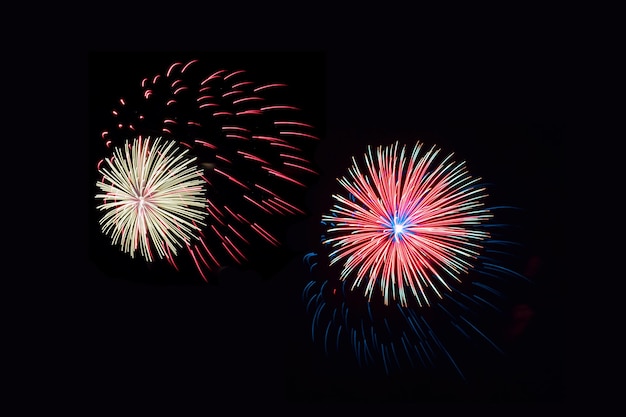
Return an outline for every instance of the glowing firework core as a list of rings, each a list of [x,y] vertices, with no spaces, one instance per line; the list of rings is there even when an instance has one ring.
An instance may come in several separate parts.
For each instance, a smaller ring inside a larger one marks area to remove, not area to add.
[[[328,232],[330,237],[324,242],[332,245],[331,265],[343,259],[342,279],[354,278],[352,289],[366,280],[365,294],[371,299],[375,285],[379,285],[387,305],[390,297],[407,305],[406,288],[412,293],[420,305],[429,304],[427,288],[442,299],[442,288],[450,292],[449,279],[460,281],[460,276],[470,270],[481,248],[480,242],[490,236],[479,226],[493,216],[481,201],[486,197],[485,188],[475,185],[481,179],[470,177],[463,163],[452,162],[450,155],[438,164],[434,163],[440,150],[433,148],[423,155],[420,152],[422,145],[418,143],[407,161],[404,146],[400,151],[397,144],[383,149],[379,146],[376,159],[369,148],[365,158],[368,174],[362,174],[355,160],[349,172],[351,179],[341,178],[338,183],[354,198],[332,195],[337,203],[323,219],[332,225]]]
[[[410,225],[405,220],[401,219],[396,216],[391,223],[391,228],[393,231],[393,241],[397,241],[401,239],[405,233],[409,232]]]

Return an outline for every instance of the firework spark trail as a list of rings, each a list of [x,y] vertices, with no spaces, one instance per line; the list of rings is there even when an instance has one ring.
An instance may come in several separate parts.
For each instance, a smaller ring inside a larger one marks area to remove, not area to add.
[[[120,244],[121,248],[133,257],[138,248],[142,257],[149,261],[153,260],[152,245],[160,258],[166,257],[169,252],[177,253],[177,247],[187,244],[198,237],[199,228],[196,224],[203,224],[206,217],[205,204],[206,200],[204,182],[201,177],[202,172],[195,166],[195,159],[187,156],[187,150],[180,150],[175,142],[160,143],[159,137],[151,144],[149,138],[140,138],[114,150],[114,155],[106,160],[108,167],[100,167],[102,178],[96,185],[103,192],[95,197],[102,202],[97,208],[105,213],[100,222],[103,233],[110,236],[114,245]]]
[[[415,310],[398,305],[372,308],[371,304],[363,297],[352,297],[344,281],[325,280],[325,281],[310,281],[302,292],[307,311],[311,317],[311,336],[313,341],[322,345],[327,356],[340,352],[347,347],[361,368],[380,369],[387,375],[406,369],[432,369],[445,361],[461,378],[465,379],[463,372],[440,338],[424,318]],[[461,323],[466,327],[470,325],[470,321]],[[450,324],[457,325],[458,320],[452,320]]]
[[[443,291],[450,291],[450,282],[457,281],[471,269],[481,249],[481,242],[489,237],[489,233],[479,226],[493,216],[484,206],[486,189],[478,185],[479,178],[471,177],[464,164],[451,161],[452,154],[437,163],[440,150],[434,147],[422,153],[422,145],[418,141],[407,161],[406,146],[399,149],[397,141],[394,146],[379,147],[375,157],[370,146],[365,157],[366,173],[361,172],[355,158],[348,172],[349,176],[339,179],[339,183],[352,199],[338,194],[332,195],[336,203],[323,220],[336,225],[328,230],[329,236],[324,243],[332,245],[331,264],[343,261],[341,280],[353,279],[352,289],[365,285],[365,295],[371,300],[377,283],[387,305],[392,300],[399,300],[402,306],[408,306],[407,289],[420,305],[430,305],[428,289],[441,299]]]
[[[498,265],[514,258],[513,242],[491,236],[483,242],[484,249],[464,282],[453,281],[441,300],[437,300],[429,306],[419,306],[415,303],[407,307],[393,302],[386,306],[381,298],[370,300],[348,288],[348,282],[333,274],[332,268],[326,271],[329,276],[319,276],[321,265],[327,264],[317,252],[310,252],[302,258],[314,278],[305,285],[302,296],[306,311],[310,318],[310,329],[312,341],[322,346],[326,356],[349,353],[354,357],[359,367],[374,370],[379,369],[388,375],[413,369],[432,370],[439,367],[439,371],[447,369],[465,381],[468,377],[467,368],[475,367],[463,361],[474,349],[485,349],[501,355],[506,354],[499,345],[498,335],[491,330],[492,324],[503,312],[502,308],[507,302],[507,292],[519,282],[528,282],[527,278],[502,265]],[[494,229],[492,234],[500,235],[505,228],[503,224],[487,223],[480,227]],[[321,223],[330,229],[338,225]],[[328,240],[322,234],[322,244]],[[494,212],[499,208],[490,207]]]
[[[186,62],[175,62],[163,73],[141,79],[141,89],[133,96],[120,99],[119,104],[112,112],[112,128],[101,132],[107,148],[137,134],[162,136],[174,140],[191,151],[204,171],[202,177],[207,187],[206,227],[200,228],[199,241],[189,244],[188,251],[202,277],[206,280],[205,272],[217,270],[230,262],[241,263],[246,261],[246,247],[264,243],[276,246],[279,242],[268,216],[290,216],[305,213],[294,200],[305,187],[307,179],[316,174],[307,156],[306,146],[319,138],[313,134],[314,127],[297,119],[299,109],[284,102],[285,83],[256,84],[248,79],[244,70],[209,69],[196,60]]]

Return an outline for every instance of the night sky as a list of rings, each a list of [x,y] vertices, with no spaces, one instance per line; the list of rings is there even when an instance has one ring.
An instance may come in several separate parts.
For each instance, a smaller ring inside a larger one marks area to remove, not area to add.
[[[74,380],[115,396],[124,393],[165,393],[177,391],[206,396],[207,401],[332,402],[475,402],[558,401],[562,398],[564,355],[560,319],[564,282],[559,268],[561,183],[560,168],[564,134],[563,86],[553,59],[546,51],[508,51],[495,45],[491,48],[363,50],[338,47],[313,53],[215,52],[198,51],[147,53],[89,52],[88,57],[88,122],[84,192],[86,242],[79,252],[86,257],[80,275],[71,278],[72,302],[61,307],[76,325],[73,341],[64,351],[71,360]],[[360,158],[368,145],[387,145],[397,140],[410,146],[417,140],[436,145],[466,161],[470,172],[489,182],[491,202],[521,208],[512,237],[522,244],[513,266],[519,273],[533,273],[533,286],[511,295],[511,310],[505,313],[502,332],[513,323],[513,307],[533,313],[523,332],[506,346],[507,356],[502,358],[491,352],[466,364],[471,380],[463,383],[450,374],[414,369],[389,377],[357,368],[347,357],[326,358],[318,345],[313,344],[300,292],[311,277],[301,257],[319,247],[320,217],[331,205],[330,195],[337,191],[336,178],[346,173],[352,155]],[[95,165],[103,150],[99,132],[113,104],[145,76],[164,70],[173,61],[194,58],[215,62],[215,67],[243,67],[255,78],[287,83],[306,120],[314,124],[321,139],[310,156],[320,173],[307,189],[304,202],[307,214],[285,225],[283,247],[250,266],[225,268],[217,281],[207,284],[194,274],[176,274],[166,265],[149,268],[141,262],[131,262],[105,243],[94,218],[93,186],[96,176]]]

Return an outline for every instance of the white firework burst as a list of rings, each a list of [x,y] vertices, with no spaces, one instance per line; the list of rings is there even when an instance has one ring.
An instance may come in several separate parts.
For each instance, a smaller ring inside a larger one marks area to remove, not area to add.
[[[206,193],[201,169],[195,163],[196,158],[186,155],[188,151],[179,147],[176,141],[160,142],[161,138],[157,138],[152,145],[149,137],[144,139],[140,137],[134,139],[131,145],[127,140],[124,146],[115,148],[114,155],[106,160],[108,166],[98,169],[103,179],[95,184],[103,192],[94,196],[103,202],[97,208],[105,213],[100,222],[103,233],[111,237],[113,245],[120,244],[122,250],[134,258],[137,248],[146,260],[153,261],[153,247],[159,258],[168,258],[176,255],[178,248],[196,238],[207,214],[206,207]]]

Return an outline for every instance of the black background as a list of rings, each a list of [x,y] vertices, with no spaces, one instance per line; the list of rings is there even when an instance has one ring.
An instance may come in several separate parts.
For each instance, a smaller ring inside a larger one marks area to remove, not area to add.
[[[307,401],[398,402],[530,402],[561,401],[566,395],[566,360],[570,346],[563,339],[564,300],[569,288],[561,267],[563,168],[567,147],[566,129],[572,125],[573,79],[563,57],[568,46],[561,36],[546,37],[521,34],[503,38],[490,33],[465,40],[461,32],[447,36],[442,28],[415,43],[393,38],[376,43],[376,36],[361,43],[349,36],[341,42],[330,41],[310,54],[271,52],[272,48],[257,47],[252,54],[240,45],[212,52],[210,46],[193,51],[173,51],[146,54],[143,47],[120,53],[114,51],[130,49],[123,41],[115,49],[84,48],[69,62],[51,58],[57,68],[73,65],[79,74],[60,87],[59,98],[68,84],[78,85],[78,101],[65,106],[61,100],[46,99],[64,116],[50,124],[59,133],[75,131],[71,119],[88,120],[72,148],[80,161],[71,178],[78,183],[77,216],[62,222],[46,217],[57,255],[52,263],[30,259],[28,268],[45,269],[43,282],[28,284],[28,302],[15,312],[33,324],[18,327],[18,338],[26,341],[15,364],[21,371],[13,383],[28,392],[50,392],[63,403],[88,401],[90,408],[122,404],[125,398],[142,398],[138,404],[172,399],[181,404],[192,400],[212,409],[217,402],[237,405]],[[397,140],[409,144],[418,139],[441,146],[467,161],[470,171],[493,184],[490,195],[499,203],[525,208],[520,238],[525,247],[518,269],[524,271],[525,261],[537,255],[542,263],[532,291],[518,295],[519,303],[529,305],[535,313],[524,334],[509,347],[507,359],[480,362],[489,366],[471,371],[477,377],[465,384],[454,379],[415,371],[393,377],[369,375],[348,364],[329,361],[310,341],[308,322],[299,296],[310,275],[300,259],[319,243],[319,218],[330,206],[330,193],[335,191],[335,178],[344,174],[352,155],[359,155],[367,145],[387,144]],[[94,122],[129,86],[176,60],[197,56],[221,59],[291,85],[321,131],[321,140],[313,157],[321,175],[307,193],[308,216],[290,227],[281,252],[271,270],[261,274],[251,269],[227,269],[218,285],[166,284],[107,275],[92,259],[93,233],[91,193],[95,153],[92,143],[101,141]],[[57,187],[49,198],[63,197]]]
[[[506,53],[502,50],[439,51],[431,54],[358,51],[346,50],[299,53],[227,52],[89,53],[89,160],[93,167],[100,114],[110,111],[111,104],[141,78],[163,70],[172,62],[197,56],[215,61],[217,66],[238,66],[262,77],[288,83],[322,138],[313,157],[321,175],[307,193],[308,216],[289,228],[284,249],[271,263],[274,269],[260,273],[251,268],[230,268],[221,275],[219,285],[176,284],[175,279],[166,284],[149,282],[152,271],[137,269],[141,279],[123,279],[103,273],[89,253],[86,272],[79,284],[82,337],[75,347],[84,355],[85,366],[78,374],[89,380],[109,381],[114,387],[145,391],[189,386],[219,398],[291,401],[431,401],[460,402],[557,401],[562,398],[563,346],[560,342],[559,304],[564,291],[557,262],[561,186],[559,177],[563,139],[563,99],[558,71],[546,55]],[[516,238],[525,244],[518,270],[523,273],[526,261],[538,256],[542,265],[532,291],[513,296],[533,309],[534,315],[523,335],[508,347],[508,358],[483,361],[467,383],[417,370],[396,376],[370,375],[349,364],[329,361],[310,340],[308,324],[300,294],[309,277],[301,256],[318,247],[320,215],[330,207],[337,177],[344,174],[352,155],[360,156],[368,145],[388,144],[397,140],[410,145],[418,139],[453,152],[466,161],[471,172],[493,184],[490,190],[492,201],[525,209]]]

